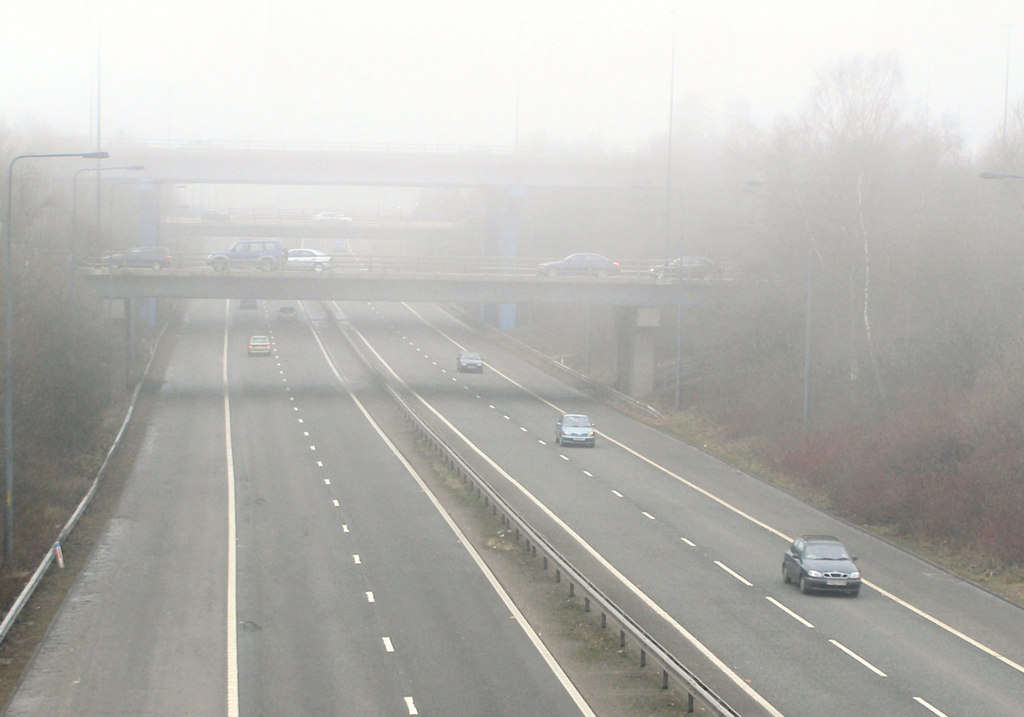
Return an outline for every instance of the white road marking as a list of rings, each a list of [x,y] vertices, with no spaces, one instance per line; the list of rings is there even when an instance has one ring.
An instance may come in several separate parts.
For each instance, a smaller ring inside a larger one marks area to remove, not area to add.
[[[338,500],[336,499],[335,498],[332,502],[334,507],[340,507],[340,504]]]
[[[885,673],[845,646],[833,639],[830,639],[829,642],[846,653],[848,655],[876,674],[881,677],[888,677]]]
[[[714,563],[737,580],[750,588],[754,585],[748,581],[740,575],[719,561],[715,559]]]
[[[611,489],[611,493],[618,498],[622,498],[625,496],[620,492],[618,491],[613,489],[612,491]]]
[[[304,419],[300,417],[300,418],[297,419],[297,421],[299,424],[303,424],[304,423]]]
[[[938,717],[948,717],[945,713],[939,710],[929,703],[922,698],[918,697],[914,697],[913,699]]]
[[[523,432],[528,432],[528,429],[522,426],[520,426],[519,429]]]
[[[382,638],[385,650],[389,653],[393,653],[395,650],[390,637],[385,636]]]
[[[349,533],[349,526],[346,524],[342,524],[342,529],[343,533]]]
[[[690,547],[696,547],[695,543],[688,539],[684,537],[682,537],[679,539]]]
[[[315,445],[310,445],[309,448],[311,451],[315,451],[317,450]]]
[[[331,485],[331,482],[329,478],[324,478],[324,481],[325,485]]]
[[[583,470],[583,472],[586,476],[591,477],[593,477],[593,475],[590,471],[586,470]]]
[[[770,596],[766,596],[766,599],[794,619],[800,622],[805,626],[809,628],[815,627],[808,621],[781,603],[777,600]]]
[[[406,696],[404,699],[407,706],[409,716],[414,716],[419,714],[416,707],[412,696]]]
[[[374,595],[372,591],[367,591],[365,594],[367,598],[368,603],[373,603],[375,602]]]
[[[226,713],[228,717],[239,717],[238,689],[237,610],[237,554],[235,512],[235,481],[231,440],[231,422],[227,372],[228,342],[228,307],[230,302],[225,301],[225,325],[222,354],[222,389],[223,397],[227,484],[227,532],[228,536],[227,557],[226,644]]]
[[[648,512],[644,511],[642,511],[642,515],[650,520],[655,520],[654,516]]]
[[[358,565],[361,564],[361,559],[359,555],[357,554],[353,554],[353,558],[354,564]]]
[[[560,458],[561,458],[566,461],[569,461],[569,457],[563,454],[559,454]]]

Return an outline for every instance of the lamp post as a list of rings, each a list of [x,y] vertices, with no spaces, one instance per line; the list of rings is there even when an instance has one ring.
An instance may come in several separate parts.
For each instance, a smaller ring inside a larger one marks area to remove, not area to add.
[[[5,560],[8,570],[13,566],[14,546],[13,513],[13,486],[14,470],[13,447],[13,355],[12,329],[13,325],[12,296],[12,228],[13,176],[15,164],[24,159],[49,158],[67,158],[104,159],[109,157],[109,153],[104,151],[80,153],[29,154],[15,156],[9,163],[7,181],[7,218],[4,226],[5,236],[5,396],[4,436],[5,472]]]

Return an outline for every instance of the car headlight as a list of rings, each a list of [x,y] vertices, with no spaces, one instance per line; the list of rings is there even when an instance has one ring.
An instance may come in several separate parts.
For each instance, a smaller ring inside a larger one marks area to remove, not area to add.
[[[854,571],[849,574],[850,579],[859,579],[860,575],[859,571]]]
[[[821,578],[822,576],[821,572],[816,570],[808,570],[807,573],[808,576],[814,578]]]

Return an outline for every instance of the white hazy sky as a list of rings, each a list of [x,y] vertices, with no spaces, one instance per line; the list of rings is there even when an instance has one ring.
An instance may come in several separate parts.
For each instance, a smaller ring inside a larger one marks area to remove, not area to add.
[[[676,118],[698,111],[712,126],[743,110],[758,124],[768,125],[777,115],[796,115],[819,73],[841,60],[890,54],[900,60],[905,71],[908,109],[958,121],[974,146],[1002,128],[1006,77],[1011,104],[1024,100],[1024,0],[554,0],[179,0],[0,0],[0,121],[18,129],[38,126],[94,138],[99,85],[102,135],[152,140],[511,146],[517,136],[621,148],[641,146],[666,132],[674,26]]]

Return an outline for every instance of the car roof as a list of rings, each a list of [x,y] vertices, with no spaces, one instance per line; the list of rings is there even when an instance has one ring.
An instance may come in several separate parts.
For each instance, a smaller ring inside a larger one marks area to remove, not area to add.
[[[563,413],[563,418],[568,417],[588,418],[587,414],[569,413],[565,413],[564,415]]]
[[[250,341],[269,341],[269,337],[264,335],[255,335],[251,336]]]
[[[817,534],[802,535],[800,538],[806,542],[829,542],[842,543],[839,539],[834,536]]]

